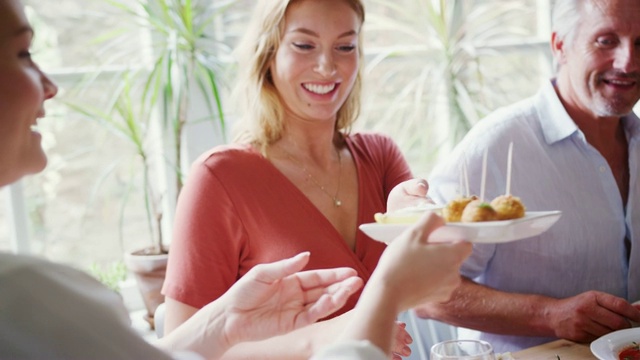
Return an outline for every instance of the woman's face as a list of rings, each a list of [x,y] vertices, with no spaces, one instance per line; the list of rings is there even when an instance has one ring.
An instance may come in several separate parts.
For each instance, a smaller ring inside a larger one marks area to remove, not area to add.
[[[46,157],[41,146],[41,135],[31,128],[36,125],[37,119],[44,116],[44,101],[56,95],[57,88],[32,60],[29,52],[33,33],[24,13],[22,3],[18,0],[0,0],[0,186],[8,184],[17,180],[24,175],[38,172],[42,170],[46,164]]]
[[[344,103],[351,91],[357,75],[359,64],[358,39],[361,23],[355,11],[344,0],[301,0],[290,5],[285,16],[285,25],[282,40],[270,68],[273,81],[283,103],[287,116],[301,119],[306,121],[335,120],[338,111]]]

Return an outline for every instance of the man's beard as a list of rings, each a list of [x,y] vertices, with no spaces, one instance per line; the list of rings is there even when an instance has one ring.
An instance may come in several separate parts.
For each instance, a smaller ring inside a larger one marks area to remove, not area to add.
[[[599,93],[594,99],[593,106],[593,110],[597,117],[620,117],[625,116],[631,113],[636,103],[631,103],[623,97],[618,95],[611,97],[604,97]]]

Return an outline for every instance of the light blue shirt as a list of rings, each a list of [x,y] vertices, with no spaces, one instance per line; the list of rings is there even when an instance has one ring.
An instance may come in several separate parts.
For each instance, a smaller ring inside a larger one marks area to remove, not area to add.
[[[566,298],[590,290],[602,291],[633,301],[640,300],[640,186],[638,178],[640,174],[640,121],[634,113],[623,119],[629,146],[630,183],[628,201],[624,204],[611,169],[603,156],[587,142],[584,135],[568,115],[549,80],[535,96],[495,112],[474,127],[446,161],[438,165],[431,174],[429,195],[437,202],[445,203],[462,192],[460,179],[462,159],[467,158],[470,193],[480,195],[483,152],[488,149],[485,199],[490,200],[505,193],[508,150],[510,141],[514,143],[511,185],[511,193],[521,198],[528,211],[562,210],[562,217],[549,230],[540,236],[503,244],[476,244],[472,255],[462,267],[462,274],[478,282],[503,291],[519,293],[539,294],[559,298]],[[554,339],[494,335],[483,332],[481,338],[490,342],[498,352],[513,351],[549,341]],[[630,239],[632,246],[628,261],[624,238]]]

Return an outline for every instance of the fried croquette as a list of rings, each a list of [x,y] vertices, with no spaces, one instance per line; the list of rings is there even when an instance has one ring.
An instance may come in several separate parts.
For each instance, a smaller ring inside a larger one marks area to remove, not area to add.
[[[522,202],[518,197],[510,195],[501,195],[492,200],[490,204],[497,213],[498,220],[507,220],[521,218],[525,216],[526,209]]]
[[[462,215],[463,211],[467,205],[472,201],[478,199],[478,197],[474,195],[467,197],[459,197],[452,200],[442,209],[442,216],[446,222],[460,222]]]
[[[476,222],[493,221],[497,220],[497,214],[490,204],[482,201],[479,198],[468,203],[464,209],[460,221],[463,222]]]

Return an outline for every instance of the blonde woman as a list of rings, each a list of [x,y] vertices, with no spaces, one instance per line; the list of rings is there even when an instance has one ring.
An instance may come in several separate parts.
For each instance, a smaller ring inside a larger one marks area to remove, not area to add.
[[[204,307],[185,324],[154,346],[143,339],[130,327],[128,315],[120,297],[84,272],[37,258],[0,252],[0,357],[10,359],[167,359],[181,351],[190,352],[183,359],[217,358],[229,348],[239,342],[260,339],[297,329],[326,316],[342,306],[350,295],[363,284],[352,269],[330,269],[299,272],[312,257],[309,253],[298,254],[292,258],[256,267],[222,297]],[[33,33],[20,0],[0,0],[0,120],[0,187],[16,181],[25,175],[40,172],[48,162],[41,146],[41,136],[34,127],[45,114],[44,102],[57,94],[57,86],[40,69],[31,57],[30,49]]]
[[[238,50],[240,75],[235,96],[244,111],[241,134],[235,144],[216,147],[199,158],[193,166],[179,200],[164,292],[167,302],[165,327],[169,332],[187,319],[200,308],[220,296],[255,265],[288,257],[303,251],[313,253],[307,268],[314,269],[340,267],[353,267],[365,282],[370,278],[385,247],[382,243],[375,242],[358,230],[360,224],[372,221],[375,213],[385,211],[388,194],[395,185],[412,178],[408,165],[392,140],[380,134],[350,134],[349,130],[359,113],[363,55],[361,27],[365,16],[362,2],[358,0],[258,0],[254,15]],[[347,320],[340,317],[285,337],[232,350],[231,355],[249,358],[308,358],[314,349],[335,339]],[[395,354],[408,356],[410,337],[399,324]],[[341,315],[353,308],[358,300],[358,293],[335,315]]]

